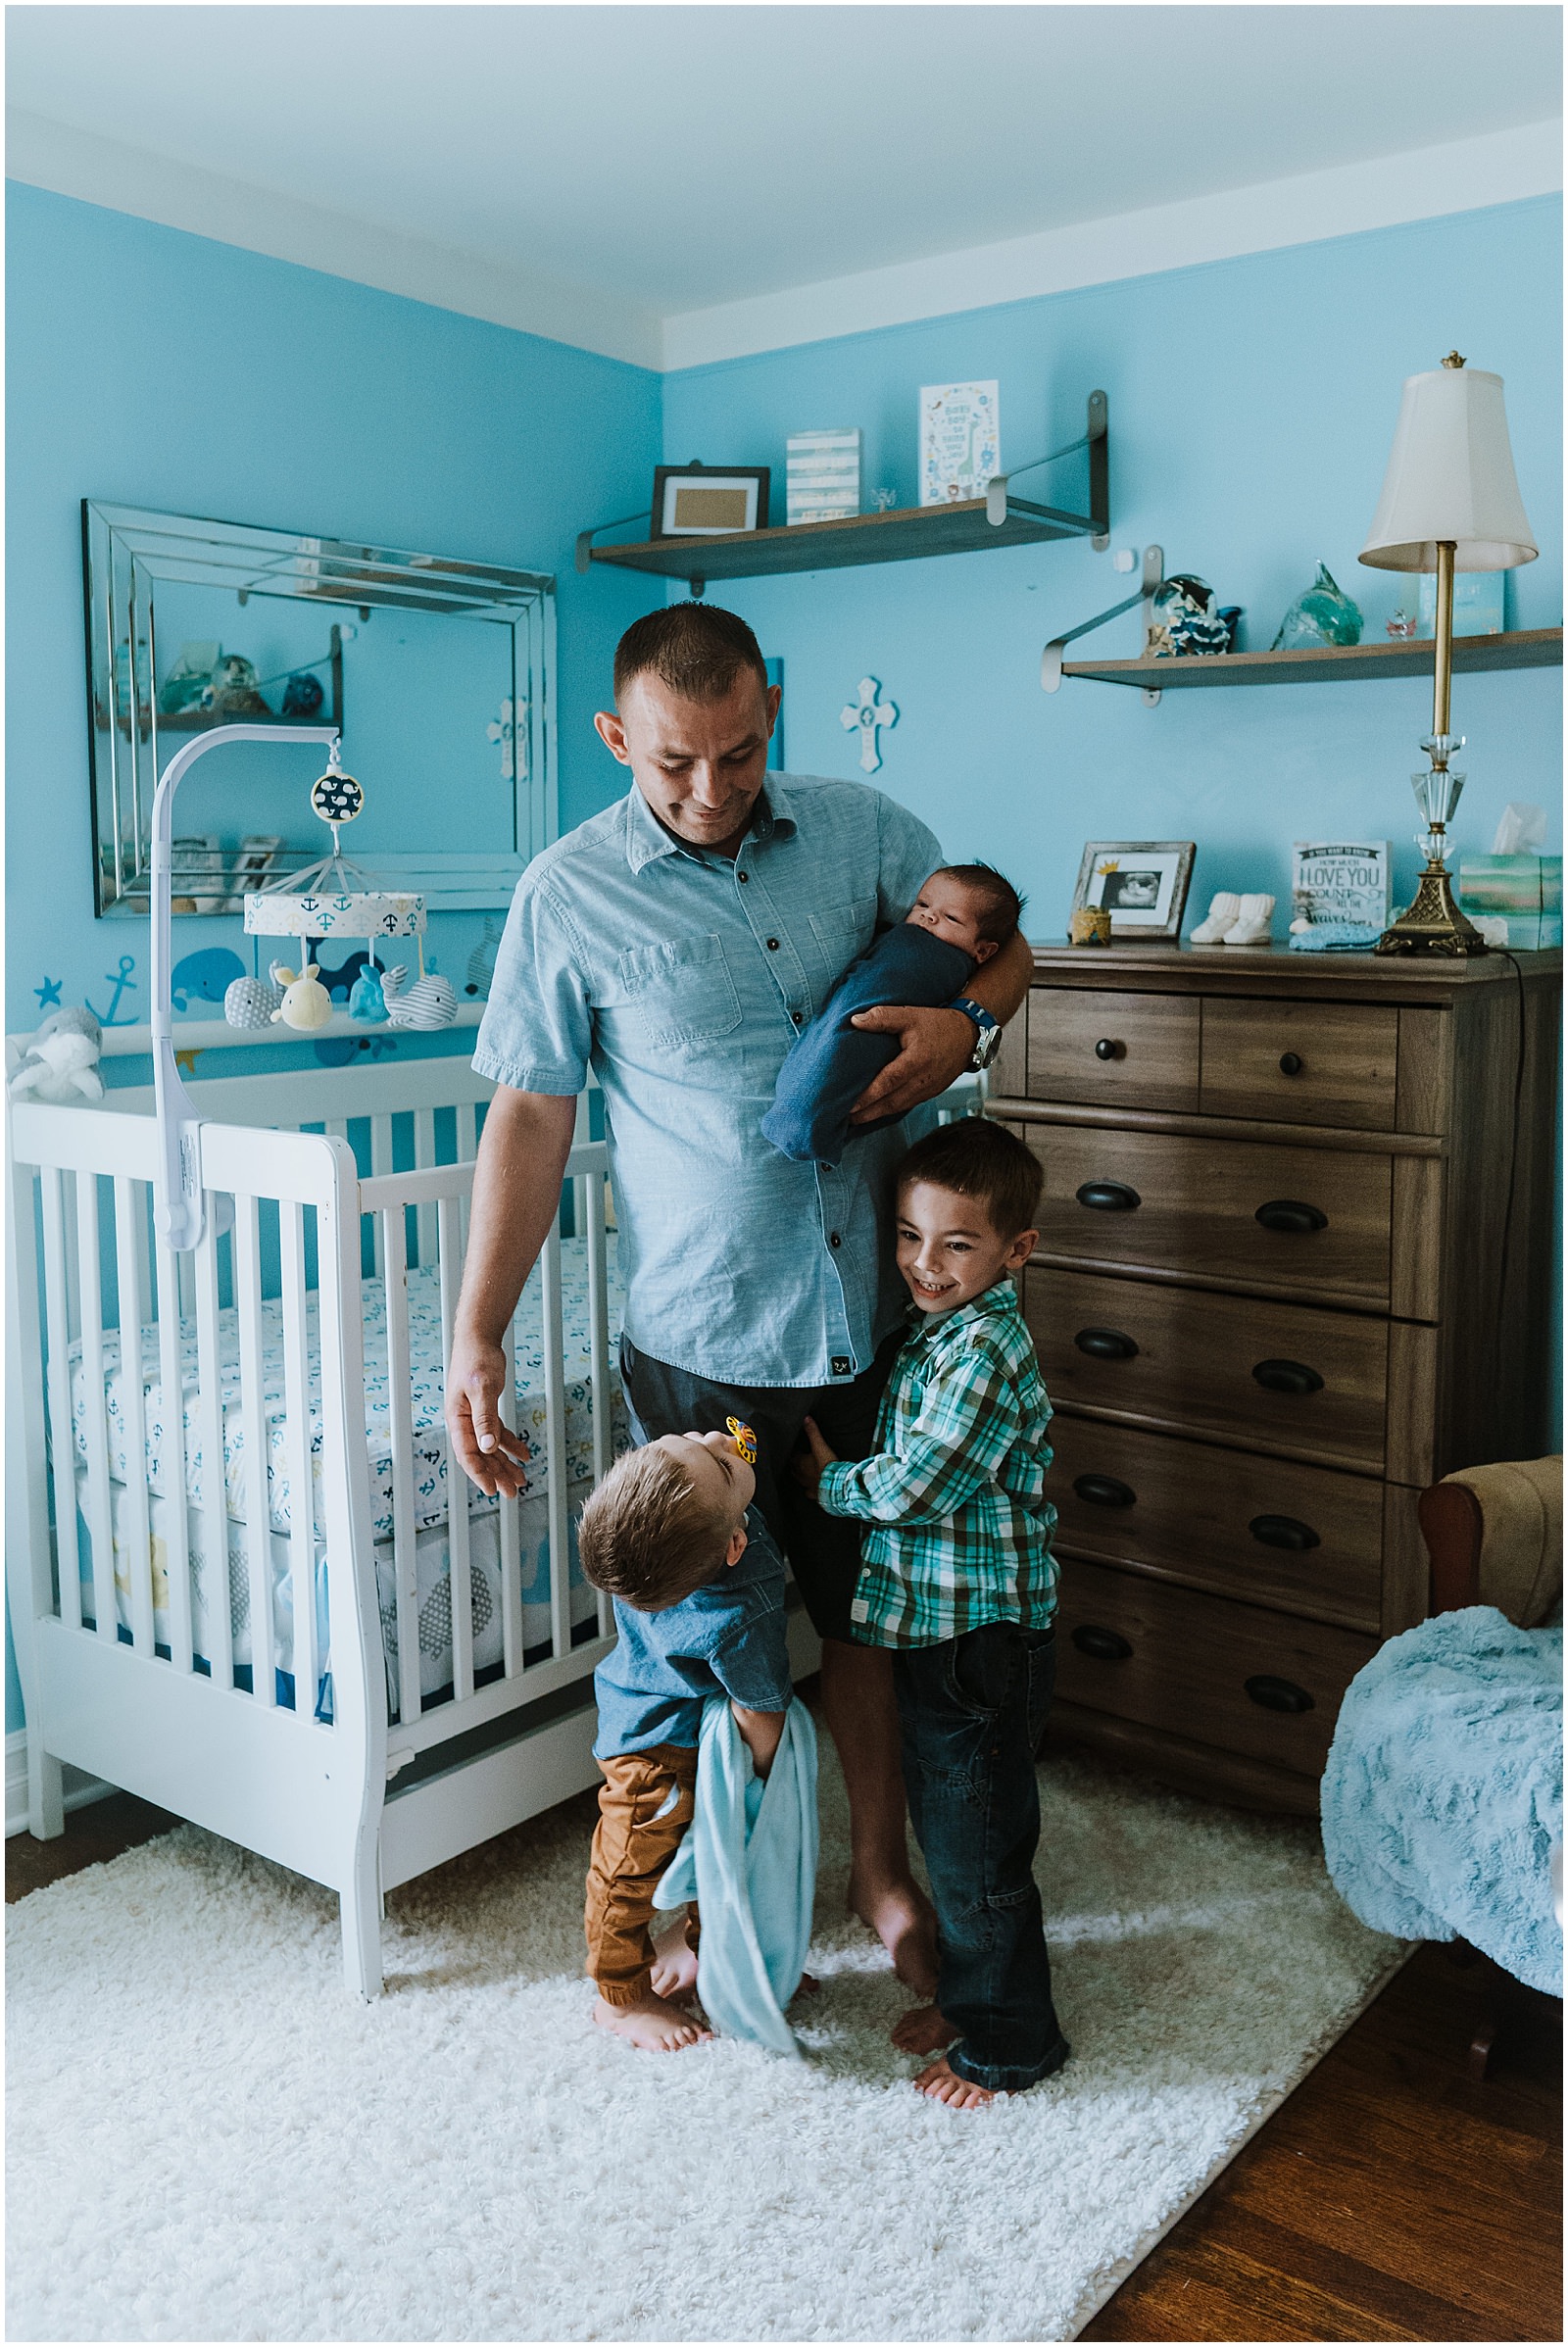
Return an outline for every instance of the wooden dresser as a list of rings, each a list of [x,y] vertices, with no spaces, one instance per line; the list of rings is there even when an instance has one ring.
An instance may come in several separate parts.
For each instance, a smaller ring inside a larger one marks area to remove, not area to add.
[[[1061,1595],[1055,1726],[1187,1785],[1256,1805],[1311,1811],[1343,1689],[1382,1639],[1424,1618],[1427,1575],[1414,1505],[1422,1488],[1455,1467],[1555,1449],[1548,1364],[1560,953],[1446,963],[1267,950],[1036,947],[1036,982],[997,1062],[990,1110],[1027,1140],[1045,1167],[1039,1248],[1024,1278],[1025,1304],[1053,1402]]]

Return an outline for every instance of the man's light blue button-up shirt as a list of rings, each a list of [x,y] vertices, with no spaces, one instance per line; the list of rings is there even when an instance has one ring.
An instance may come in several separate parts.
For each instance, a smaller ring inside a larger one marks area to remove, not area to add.
[[[866,1368],[882,1337],[902,1323],[906,1295],[891,1258],[889,1174],[907,1142],[903,1126],[852,1139],[838,1169],[785,1160],[759,1132],[786,1051],[879,927],[902,921],[943,854],[929,828],[890,799],[859,783],[770,773],[749,835],[734,860],[677,842],[653,816],[638,788],[539,856],[517,882],[472,1063],[480,1074],[515,1090],[566,1097],[581,1091],[590,1063],[603,1091],[617,1213],[627,1334],[640,1352],[734,1385],[809,1386],[845,1381]]]

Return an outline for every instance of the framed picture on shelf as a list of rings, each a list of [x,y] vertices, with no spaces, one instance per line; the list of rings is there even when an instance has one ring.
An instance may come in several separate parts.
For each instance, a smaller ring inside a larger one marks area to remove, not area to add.
[[[680,467],[657,466],[652,503],[653,538],[710,537],[767,528],[770,468],[750,466],[709,467],[698,465]]]
[[[1085,846],[1071,909],[1102,908],[1109,913],[1112,941],[1179,941],[1196,852],[1196,842],[1095,842]]]

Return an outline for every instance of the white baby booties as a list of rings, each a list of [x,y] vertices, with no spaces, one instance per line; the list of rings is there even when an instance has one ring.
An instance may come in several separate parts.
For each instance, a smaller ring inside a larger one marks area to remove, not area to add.
[[[1236,923],[1225,932],[1224,943],[1228,945],[1263,945],[1271,942],[1271,920],[1275,905],[1275,897],[1265,894],[1248,894],[1241,897]]]
[[[1242,899],[1236,892],[1220,891],[1213,896],[1206,918],[1191,933],[1191,943],[1195,945],[1213,945],[1221,943],[1238,920],[1242,907]]]

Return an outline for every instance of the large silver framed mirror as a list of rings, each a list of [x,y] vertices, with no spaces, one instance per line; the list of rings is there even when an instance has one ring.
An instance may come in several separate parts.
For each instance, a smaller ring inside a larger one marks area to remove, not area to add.
[[[85,500],[82,513],[95,905],[99,915],[150,912],[150,821],[156,778],[184,736],[224,722],[339,725],[345,763],[365,785],[366,805],[351,843],[355,862],[393,888],[422,892],[431,911],[504,908],[524,864],[557,834],[554,579],[543,574]],[[285,742],[217,749],[195,767],[180,794],[172,869],[176,913],[239,912],[243,891],[319,858],[319,827],[308,805],[311,759]]]

